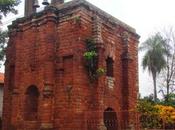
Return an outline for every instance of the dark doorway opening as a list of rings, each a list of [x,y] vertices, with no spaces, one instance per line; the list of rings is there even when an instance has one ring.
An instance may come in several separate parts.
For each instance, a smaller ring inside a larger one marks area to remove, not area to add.
[[[117,115],[115,111],[111,108],[107,108],[104,112],[104,122],[105,126],[107,129],[108,130],[118,130]]]

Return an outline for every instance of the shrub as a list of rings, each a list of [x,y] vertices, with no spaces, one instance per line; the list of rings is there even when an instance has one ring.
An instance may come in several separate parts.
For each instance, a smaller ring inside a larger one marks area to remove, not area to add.
[[[158,109],[159,113],[159,115],[163,120],[165,124],[166,128],[175,128],[175,108],[171,106],[156,105],[154,107]]]
[[[149,100],[145,99],[140,99],[138,102],[137,106],[137,110],[140,114],[140,121],[142,128],[146,128],[157,129],[164,128],[171,129],[175,128],[175,108],[171,106],[169,106],[157,104]]]
[[[144,99],[140,100],[139,101],[137,107],[138,112],[142,113],[141,114],[140,117],[140,121],[142,128],[161,128],[162,126],[162,121],[160,117],[158,112],[159,112],[157,108],[155,106],[154,108],[154,103]]]

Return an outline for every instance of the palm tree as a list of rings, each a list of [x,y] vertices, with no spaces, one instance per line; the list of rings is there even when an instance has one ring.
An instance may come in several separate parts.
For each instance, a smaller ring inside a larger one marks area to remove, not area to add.
[[[168,53],[166,47],[166,40],[164,40],[162,36],[158,33],[157,33],[146,40],[139,49],[145,51],[145,54],[142,61],[142,65],[144,70],[147,69],[152,74],[154,89],[154,100],[155,102],[157,98],[157,94],[156,81],[157,76],[164,67],[166,67],[166,64],[165,55],[169,54]]]

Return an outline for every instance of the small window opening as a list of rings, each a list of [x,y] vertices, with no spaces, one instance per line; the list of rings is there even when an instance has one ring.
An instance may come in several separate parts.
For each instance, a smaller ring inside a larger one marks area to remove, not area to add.
[[[113,77],[114,76],[113,69],[113,64],[114,62],[112,58],[108,57],[106,60],[106,75],[110,77]]]

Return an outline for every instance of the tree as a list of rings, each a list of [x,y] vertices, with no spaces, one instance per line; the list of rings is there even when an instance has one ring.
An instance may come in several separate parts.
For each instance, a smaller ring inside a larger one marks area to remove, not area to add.
[[[3,61],[5,56],[5,52],[6,46],[4,45],[8,42],[7,41],[8,36],[7,31],[1,31],[0,29],[0,61]]]
[[[0,22],[1,24],[1,20],[3,16],[7,16],[8,13],[12,13],[17,14],[17,9],[16,11],[15,6],[17,6],[20,2],[20,0],[0,0]],[[5,52],[6,45],[5,45],[7,42],[8,34],[7,36],[7,31],[2,31],[0,27],[0,61],[4,60]]]
[[[0,0],[0,18],[1,20],[2,16],[6,16],[8,13],[12,13],[17,14],[17,11],[14,7],[18,5],[20,2],[20,0]]]
[[[175,94],[171,93],[168,95],[168,101],[167,99],[167,98],[166,98],[160,102],[160,104],[174,107],[175,109]]]
[[[175,30],[171,27],[167,29],[166,29],[161,33],[162,37],[164,37],[166,40],[166,42],[169,46],[166,47],[167,51],[169,51],[170,54],[165,56],[166,58],[166,66],[160,74],[160,78],[159,76],[161,87],[161,91],[163,94],[167,102],[168,102],[169,98],[169,96],[174,90],[175,92]],[[164,89],[164,87],[166,89],[166,93]]]
[[[156,80],[159,73],[160,73],[162,69],[166,67],[166,64],[165,55],[169,54],[167,53],[169,52],[165,49],[166,43],[162,36],[158,33],[156,33],[156,34],[150,37],[144,42],[143,43],[139,49],[143,51],[146,51],[142,61],[142,65],[144,70],[147,69],[152,74],[154,89],[154,101],[158,100],[157,99],[157,93]]]

